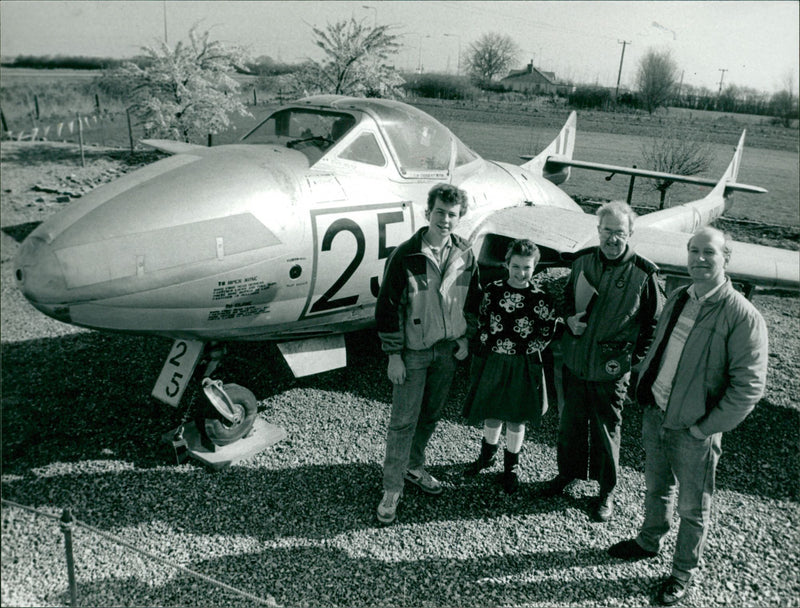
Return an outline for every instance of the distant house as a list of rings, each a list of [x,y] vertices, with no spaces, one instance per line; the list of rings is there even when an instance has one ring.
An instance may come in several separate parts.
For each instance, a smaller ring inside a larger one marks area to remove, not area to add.
[[[559,84],[554,73],[540,70],[534,67],[532,60],[526,67],[520,70],[512,70],[507,77],[500,80],[500,84],[515,91],[531,94],[554,94],[567,85]]]

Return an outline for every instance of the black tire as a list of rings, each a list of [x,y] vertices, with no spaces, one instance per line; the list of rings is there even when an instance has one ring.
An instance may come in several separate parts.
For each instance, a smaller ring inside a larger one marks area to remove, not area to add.
[[[233,443],[248,433],[253,426],[257,413],[257,401],[253,393],[249,390],[236,384],[226,384],[222,387],[230,398],[239,419],[239,423],[231,423],[225,419],[209,404],[206,409],[206,416],[203,421],[204,430],[210,441],[217,446],[225,446]]]

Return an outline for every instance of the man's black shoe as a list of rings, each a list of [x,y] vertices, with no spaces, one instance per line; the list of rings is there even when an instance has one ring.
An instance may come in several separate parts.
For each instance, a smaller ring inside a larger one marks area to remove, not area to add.
[[[671,575],[663,584],[658,595],[657,600],[661,605],[668,606],[674,605],[681,601],[685,596],[688,590],[689,584]]]
[[[553,497],[562,494],[564,490],[573,480],[560,474],[546,482],[538,492],[539,495],[543,497]]]
[[[650,551],[643,548],[633,539],[622,541],[611,546],[607,551],[610,556],[620,559],[631,560],[636,560],[656,557],[659,553]]]
[[[599,497],[591,515],[596,522],[607,522],[612,518],[614,510],[614,499],[612,494],[604,494]]]

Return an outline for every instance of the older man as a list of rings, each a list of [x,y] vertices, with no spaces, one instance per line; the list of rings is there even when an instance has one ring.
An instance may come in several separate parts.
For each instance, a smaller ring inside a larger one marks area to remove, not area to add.
[[[656,278],[656,265],[634,252],[628,241],[633,232],[635,214],[625,202],[610,202],[598,209],[599,246],[582,251],[573,262],[566,290],[566,310],[564,314],[568,328],[561,340],[564,363],[564,408],[561,414],[557,447],[558,476],[546,483],[541,493],[546,496],[558,495],[575,479],[589,478],[598,480],[600,493],[592,511],[592,518],[603,523],[613,516],[613,494],[618,478],[622,414],[629,384],[632,365],[641,362],[652,339],[661,300]]]
[[[734,429],[749,415],[765,391],[768,355],[767,329],[762,316],[747,299],[735,290],[725,272],[731,254],[725,235],[716,229],[704,228],[697,232],[688,242],[688,271],[693,283],[671,294],[657,327],[653,344],[643,364],[636,392],[637,401],[644,406],[642,438],[646,454],[645,473],[646,488],[644,521],[637,537],[617,543],[607,550],[613,557],[632,560],[656,556],[672,521],[676,490],[680,486],[677,504],[680,522],[671,574],[662,585],[657,600],[668,607],[684,597],[700,562],[710,524],[711,500],[715,484],[715,471],[721,451],[721,433]]]

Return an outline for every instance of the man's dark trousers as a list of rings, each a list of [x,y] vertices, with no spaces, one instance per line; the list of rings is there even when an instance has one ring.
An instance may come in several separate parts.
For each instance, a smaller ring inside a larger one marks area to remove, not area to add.
[[[564,380],[564,408],[560,419],[557,452],[558,471],[561,476],[571,479],[588,479],[593,479],[599,482],[601,495],[611,493],[617,484],[621,435],[622,412],[627,396],[630,374],[624,374],[619,380],[603,381],[589,381],[580,379],[565,366],[563,370]]]

